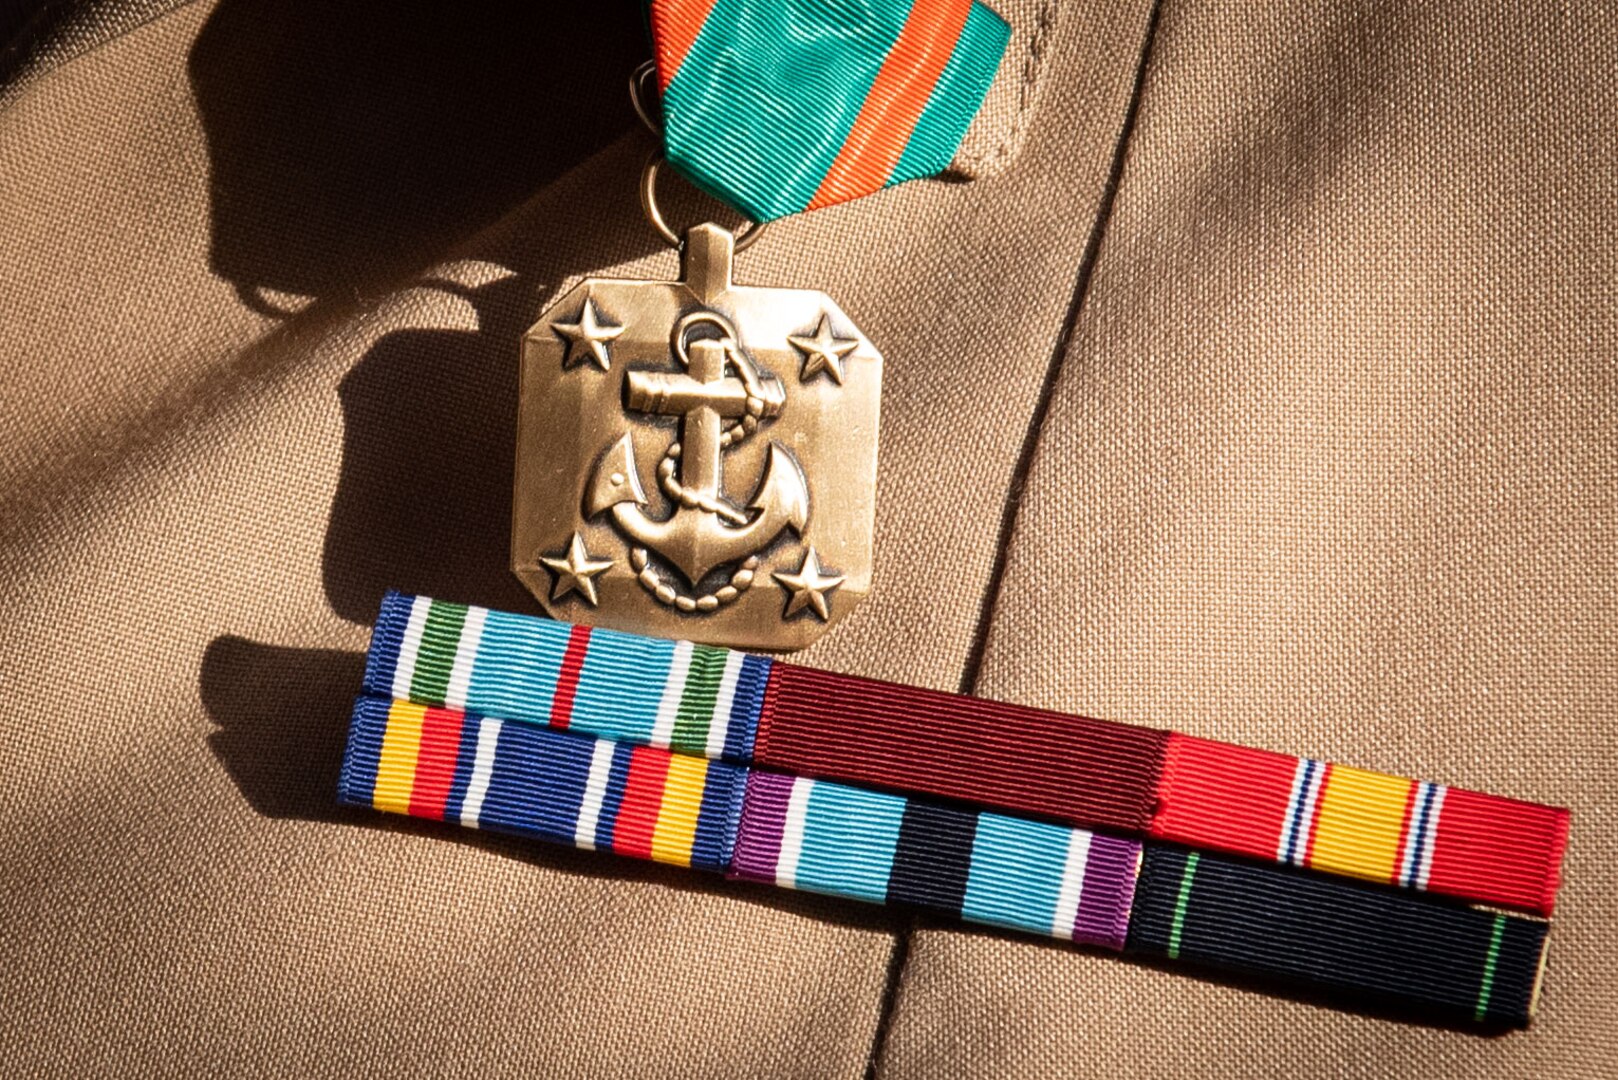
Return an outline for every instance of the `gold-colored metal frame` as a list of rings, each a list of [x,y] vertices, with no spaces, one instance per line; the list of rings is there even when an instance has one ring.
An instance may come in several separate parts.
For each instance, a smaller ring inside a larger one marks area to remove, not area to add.
[[[512,533],[512,568],[556,618],[644,633],[757,649],[786,650],[806,646],[854,607],[870,588],[882,356],[834,302],[817,291],[734,285],[730,278],[736,238],[718,226],[704,225],[685,235],[685,276],[673,283],[590,278],[559,299],[525,335]]]

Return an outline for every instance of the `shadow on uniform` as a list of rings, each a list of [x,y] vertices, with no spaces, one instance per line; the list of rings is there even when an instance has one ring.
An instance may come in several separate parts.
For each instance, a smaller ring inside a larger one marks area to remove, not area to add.
[[[440,2],[406,6],[369,0],[335,6],[290,0],[221,0],[198,38],[189,71],[209,149],[213,269],[257,309],[286,318],[286,331],[358,314],[386,292],[424,283],[421,275],[446,258],[476,259],[508,271],[480,288],[427,280],[425,287],[451,290],[473,308],[477,330],[407,329],[381,337],[337,387],[344,423],[342,460],[322,554],[323,583],[332,610],[347,620],[368,625],[389,586],[520,611],[537,607],[507,568],[519,340],[546,298],[568,278],[655,252],[664,245],[643,222],[635,186],[650,138],[639,133],[627,95],[627,77],[648,52],[636,4],[577,5],[562,19],[544,4],[509,10]],[[270,818],[340,823],[413,832],[573,873],[738,896],[828,921],[870,929],[891,930],[890,914],[808,895],[734,888],[711,876],[336,805],[336,789],[350,708],[362,681],[363,656],[345,651],[281,647],[224,634],[211,642],[201,662],[200,696],[215,725],[209,743],[254,811]],[[605,153],[611,182],[589,185],[571,202],[536,197],[571,171]]]

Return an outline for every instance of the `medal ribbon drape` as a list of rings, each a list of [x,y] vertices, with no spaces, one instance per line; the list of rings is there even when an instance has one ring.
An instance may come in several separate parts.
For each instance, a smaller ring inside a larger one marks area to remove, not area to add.
[[[968,802],[1008,811],[1550,915],[1570,817],[1564,809],[1163,731],[825,672],[730,650],[626,634],[390,593],[377,620],[365,680],[366,693],[458,708],[793,773]]]
[[[950,167],[993,82],[1012,35],[1006,22],[976,0],[653,0],[644,9],[655,56],[630,79],[634,108],[664,143],[643,165],[639,196],[649,224],[683,256],[679,279],[651,281],[589,277],[551,303],[523,337],[510,567],[551,613],[560,619],[734,646],[788,651],[809,644],[860,602],[871,586],[882,354],[827,293],[738,282],[732,275],[734,256],[759,239],[764,222],[844,201]],[[676,229],[659,209],[657,178],[664,161],[753,220],[737,234],[710,223]],[[647,74],[657,77],[659,107],[648,101]]]
[[[356,704],[339,784],[341,802],[726,874],[730,877],[874,903],[902,904],[981,924],[1314,989],[1340,1001],[1495,1026],[1526,1024],[1532,1012],[1546,940],[1545,923],[1460,907],[1429,898],[1278,867],[1268,867],[945,803],[739,766],[649,746],[634,747],[574,732],[395,700],[362,697]]]
[[[792,0],[651,0],[649,11],[668,159],[697,185],[759,222],[847,201],[903,181],[937,174],[949,167],[995,75],[1010,39],[1009,25],[989,8],[972,0],[867,0],[863,3],[805,3]]]

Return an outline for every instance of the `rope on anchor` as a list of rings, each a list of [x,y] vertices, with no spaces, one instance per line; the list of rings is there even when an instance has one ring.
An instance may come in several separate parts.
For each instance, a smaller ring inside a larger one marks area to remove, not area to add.
[[[736,369],[744,387],[746,415],[722,434],[720,440],[720,452],[740,443],[757,431],[765,404],[761,381],[753,365],[741,352],[733,338],[727,337],[722,342],[728,360]],[[676,441],[670,445],[658,467],[660,485],[668,497],[683,506],[702,510],[720,517],[734,525],[747,524],[748,516],[720,498],[691,491],[680,483],[677,476],[678,463],[683,451],[682,443]]]
[[[675,586],[663,580],[649,564],[649,550],[637,545],[631,549],[631,562],[639,583],[659,602],[685,612],[711,612],[734,602],[753,585],[761,559],[755,555],[744,560],[726,584],[711,592],[690,596],[680,593]],[[734,338],[728,335],[721,341],[729,363],[734,366],[744,387],[746,415],[722,433],[719,446],[721,452],[739,444],[757,431],[765,404],[761,381],[755,367],[740,350]],[[681,505],[714,514],[734,525],[745,525],[749,516],[720,498],[692,491],[679,482],[676,471],[684,448],[676,441],[669,446],[657,469],[660,485],[667,496]]]
[[[759,556],[751,556],[742,562],[739,569],[732,574],[728,583],[711,593],[700,594],[694,597],[681,594],[671,585],[660,579],[656,571],[649,566],[649,553],[646,548],[637,546],[631,549],[631,561],[639,583],[661,603],[674,607],[683,612],[711,612],[738,599],[754,582],[760,561]]]

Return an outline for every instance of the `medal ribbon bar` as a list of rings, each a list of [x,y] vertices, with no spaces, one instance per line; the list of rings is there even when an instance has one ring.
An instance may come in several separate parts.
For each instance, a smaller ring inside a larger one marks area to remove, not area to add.
[[[993,926],[1305,988],[1342,1002],[1494,1026],[1524,1026],[1533,1010],[1548,927],[1544,923],[1285,868],[1266,867],[933,801],[749,768],[649,746],[633,747],[592,736],[403,701],[361,697],[355,708],[338,791],[345,803],[724,873],[731,877],[877,903],[903,904]]]
[[[394,593],[385,598],[373,637],[364,683],[366,694],[452,708],[808,776],[955,800],[1012,812],[1548,915],[1553,908],[1569,820],[1567,810],[1172,733],[815,670],[731,650],[589,628]]]

